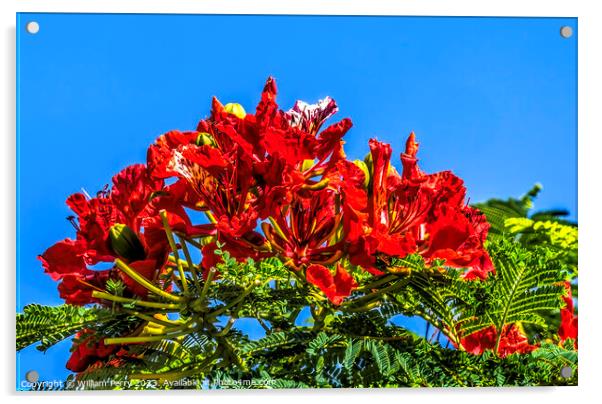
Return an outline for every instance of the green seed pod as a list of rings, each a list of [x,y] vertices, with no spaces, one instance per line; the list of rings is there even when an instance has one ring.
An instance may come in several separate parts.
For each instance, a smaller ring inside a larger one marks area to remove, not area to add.
[[[117,255],[127,260],[132,261],[143,260],[146,255],[144,248],[134,231],[127,226],[119,223],[112,226],[109,231],[111,247]]]
[[[246,113],[244,109],[241,104],[235,103],[229,103],[224,106],[224,110],[228,113],[232,114],[236,116],[241,119],[245,119]]]

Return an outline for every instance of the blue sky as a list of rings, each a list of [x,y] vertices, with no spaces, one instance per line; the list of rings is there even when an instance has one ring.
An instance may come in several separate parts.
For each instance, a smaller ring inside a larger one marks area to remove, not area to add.
[[[94,194],[122,167],[145,160],[146,147],[160,134],[171,129],[192,129],[208,112],[213,94],[223,102],[240,102],[249,112],[255,108],[265,79],[271,74],[278,80],[280,105],[288,110],[297,98],[312,102],[330,94],[341,107],[337,118],[350,117],[355,125],[346,137],[346,151],[351,160],[367,154],[367,142],[372,136],[392,144],[397,157],[409,132],[415,130],[420,144],[421,167],[428,172],[450,169],[464,179],[472,202],[494,197],[520,196],[538,181],[545,187],[536,204],[536,209],[565,208],[577,219],[577,20],[572,18],[482,18],[239,16],[19,14],[17,24],[18,40],[18,264],[17,311],[27,303],[60,304],[55,283],[43,273],[36,256],[59,239],[73,236],[73,228],[65,219],[70,213],[63,200],[83,188]],[[62,343],[43,355],[30,348],[18,355],[18,380],[27,370],[37,369],[44,380],[65,378],[69,343]],[[23,26],[33,19],[41,25],[37,35],[26,34]],[[558,32],[564,24],[573,27],[574,37],[565,40]],[[408,320],[408,327],[423,332],[422,323]]]

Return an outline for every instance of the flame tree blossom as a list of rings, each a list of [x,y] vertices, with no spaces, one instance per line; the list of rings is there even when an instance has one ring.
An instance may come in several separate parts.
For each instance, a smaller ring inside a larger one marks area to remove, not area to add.
[[[45,272],[58,282],[59,293],[66,303],[77,305],[106,304],[97,294],[106,290],[110,282],[121,281],[125,286],[120,298],[145,298],[150,290],[162,290],[174,275],[169,271],[170,253],[178,247],[167,231],[195,240],[202,256],[200,265],[206,279],[226,252],[237,261],[278,257],[295,277],[326,297],[333,306],[339,306],[359,287],[354,275],[379,276],[388,272],[387,264],[392,257],[403,258],[413,254],[420,255],[427,264],[443,261],[445,266],[462,270],[465,281],[485,280],[495,270],[484,244],[490,227],[484,215],[466,203],[466,189],[462,180],[450,171],[428,174],[419,169],[417,154],[420,147],[414,133],[409,134],[400,157],[401,174],[392,166],[392,147],[375,139],[369,140],[369,153],[364,161],[349,161],[344,151],[344,138],[353,126],[349,118],[325,125],[339,111],[336,102],[328,96],[314,105],[298,100],[290,110],[281,110],[277,103],[277,87],[273,78],[268,78],[254,113],[247,113],[240,104],[223,104],[214,97],[209,117],[201,120],[194,131],[170,131],[159,136],[148,149],[146,163],[128,166],[113,177],[112,184],[91,197],[85,193],[76,193],[67,198],[66,205],[75,213],[70,218],[76,235],[56,243],[39,256]],[[497,345],[501,356],[516,352],[528,352],[534,348],[515,324],[503,328],[501,338],[495,329],[488,328],[461,339],[462,348],[470,352],[480,353]],[[115,352],[114,346],[105,346],[87,332],[83,336],[89,343],[79,345],[69,362],[70,369],[78,371],[91,361],[104,358]],[[577,321],[568,297],[566,309],[562,311],[561,338],[576,338]],[[96,269],[98,263],[114,264],[110,269]],[[203,221],[190,212],[205,214]]]
[[[447,266],[466,269],[465,279],[485,279],[494,268],[483,244],[487,236],[488,226],[483,214],[465,204],[466,190],[461,179],[448,171],[428,175],[418,167],[418,144],[413,132],[407,139],[405,150],[401,155],[402,173],[398,174],[391,163],[392,147],[375,139],[370,140],[370,153],[364,162],[346,160],[343,138],[353,124],[346,118],[324,128],[324,123],[338,111],[336,102],[328,97],[313,105],[298,100],[289,111],[280,110],[276,102],[277,90],[274,79],[268,78],[254,114],[248,113],[238,104],[222,104],[214,97],[210,116],[200,121],[196,131],[170,131],[160,136],[148,149],[147,163],[127,167],[113,178],[113,185],[101,191],[93,199],[82,193],[71,195],[66,202],[76,215],[72,219],[77,238],[60,241],[39,256],[45,270],[54,280],[60,280],[59,290],[67,302],[77,304],[92,303],[91,290],[101,290],[108,279],[119,277],[128,285],[130,294],[144,296],[146,291],[117,269],[98,271],[89,268],[98,263],[122,259],[151,282],[155,281],[165,265],[169,249],[159,212],[166,211],[169,225],[176,231],[209,239],[203,250],[203,267],[207,270],[221,260],[213,254],[218,243],[238,260],[279,256],[294,270],[303,272],[311,265],[331,265],[344,260],[374,275],[381,275],[387,258],[419,254],[428,262],[442,258]],[[205,212],[208,222],[192,224],[187,211]]]

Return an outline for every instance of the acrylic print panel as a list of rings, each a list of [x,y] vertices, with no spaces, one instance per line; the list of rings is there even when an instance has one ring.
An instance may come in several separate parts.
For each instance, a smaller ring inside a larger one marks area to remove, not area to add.
[[[577,262],[576,91],[577,19],[565,18],[461,18],[292,16],[36,14],[18,14],[18,181],[17,388],[21,390],[68,389],[171,389],[577,385]]]

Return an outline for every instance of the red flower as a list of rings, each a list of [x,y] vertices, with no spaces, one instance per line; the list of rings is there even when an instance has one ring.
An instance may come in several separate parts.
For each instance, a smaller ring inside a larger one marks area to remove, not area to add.
[[[171,157],[173,152],[179,145],[195,144],[200,133],[194,131],[182,132],[174,130],[161,135],[148,149],[147,154],[147,161],[148,171],[152,177],[163,179],[178,175],[173,169]]]
[[[308,267],[306,271],[306,277],[307,281],[316,286],[324,293],[333,304],[340,305],[344,299],[344,298],[349,296],[351,292],[357,285],[353,277],[339,264],[337,264],[335,275],[333,276],[329,269],[321,265],[313,264]]]
[[[483,245],[489,226],[484,216],[477,210],[464,204],[465,189],[462,181],[450,172],[444,172],[428,175],[424,173],[418,168],[416,154],[418,150],[418,145],[412,132],[406,143],[406,151],[400,155],[404,171],[400,177],[390,165],[391,146],[370,140],[372,173],[367,208],[368,217],[363,224],[355,223],[353,234],[363,234],[355,240],[350,240],[351,244],[349,250],[351,262],[375,274],[381,273],[376,267],[377,260],[380,255],[403,257],[412,253],[418,253],[424,257],[428,263],[435,259],[444,259],[447,266],[468,269],[464,275],[465,279],[486,278],[487,274],[493,270],[493,265]]]
[[[259,138],[266,155],[255,167],[258,183],[264,184],[262,198],[259,202],[261,218],[269,217],[272,210],[280,206],[290,203],[294,195],[304,190],[322,186],[329,181],[329,174],[336,171],[337,162],[345,160],[342,148],[342,138],[352,125],[350,119],[344,119],[319,132],[324,121],[337,111],[335,100],[324,100],[315,105],[307,105],[299,100],[293,109],[286,113],[278,110],[275,101],[275,85],[272,81],[264,91],[264,95],[256,116]]]
[[[578,316],[574,315],[574,307],[570,282],[566,281],[564,284],[566,291],[566,295],[562,297],[566,305],[560,312],[561,322],[558,332],[561,342],[571,339],[574,340],[575,347],[577,350],[578,326]]]
[[[498,352],[501,357],[505,357],[510,354],[517,353],[523,354],[528,353],[538,348],[538,345],[531,345],[528,341],[527,337],[523,334],[515,324],[507,325],[504,329],[504,333],[501,338]]]
[[[257,211],[252,207],[255,197],[250,193],[250,189],[253,184],[252,167],[235,154],[225,154],[216,148],[206,145],[200,146],[186,145],[180,147],[174,152],[172,164],[175,170],[181,178],[187,180],[191,188],[202,203],[203,209],[210,211],[216,220],[215,226],[218,231],[237,237],[242,235],[256,227]]]
[[[512,324],[504,326],[497,353],[501,357],[505,357],[510,354],[517,353],[523,354],[528,353],[538,348],[538,345],[531,345],[526,337],[516,324]],[[461,346],[468,352],[474,354],[481,354],[486,350],[494,350],[497,341],[498,333],[493,325],[467,336],[461,339]]]
[[[342,210],[345,239],[350,243],[356,242],[364,233],[364,225],[368,216],[366,209],[368,198],[364,185],[366,178],[366,174],[357,165],[346,160],[342,160],[337,163],[336,170],[334,171],[335,177],[329,175],[329,185],[338,190]],[[338,184],[334,181],[338,180]]]
[[[461,344],[464,349],[468,352],[474,354],[482,354],[486,349],[492,350],[495,346],[497,338],[497,334],[496,330],[494,326],[490,326],[467,336],[461,339]]]
[[[429,192],[432,206],[427,217],[425,229],[425,237],[420,245],[421,254],[429,261],[436,259],[445,259],[445,265],[458,268],[468,268],[464,275],[466,280],[485,279],[489,272],[494,272],[494,268],[490,258],[483,245],[487,237],[489,225],[485,217],[480,211],[464,204],[466,191],[462,180],[449,171],[429,175],[424,173],[418,168],[416,156],[420,145],[415,141],[415,135],[411,133],[406,143],[406,150],[401,156],[404,180],[411,184],[416,184],[423,190]]]
[[[428,249],[422,255],[428,259],[445,259],[445,265],[458,268],[470,268],[464,275],[465,279],[472,280],[477,278],[486,279],[488,273],[494,271],[492,261],[483,246],[489,226],[482,214],[474,208],[466,207],[460,210],[443,204],[436,212],[434,221],[427,224],[426,229],[430,237],[428,241]]]
[[[77,216],[77,223],[73,221],[77,231],[77,240],[86,246],[83,256],[87,264],[93,265],[101,261],[112,261],[114,253],[111,250],[108,241],[108,231],[113,224],[124,221],[113,204],[107,191],[102,191],[94,198],[87,198],[84,194],[80,193],[73,194],[67,199],[66,203]]]
[[[121,277],[125,282],[130,292],[141,297],[147,296],[147,290],[140,287],[128,277],[116,269],[104,271],[90,271],[86,265],[93,265],[101,261],[111,262],[120,257],[152,281],[166,262],[169,246],[159,214],[161,208],[172,212],[167,214],[170,222],[176,228],[186,233],[205,234],[206,228],[192,226],[186,213],[181,206],[173,201],[172,189],[177,189],[176,185],[168,187],[157,198],[153,198],[154,194],[163,189],[163,181],[154,179],[148,176],[145,165],[131,165],[113,177],[113,187],[109,190],[102,190],[94,199],[80,193],[72,195],[67,199],[67,204],[78,217],[71,219],[76,229],[76,240],[67,239],[52,246],[39,257],[46,272],[55,280],[63,279],[59,287],[60,296],[73,304],[85,304],[93,302],[91,295],[93,289],[104,290],[104,283],[110,277]]]
[[[151,281],[156,281],[166,262],[170,250],[160,213],[165,210],[168,224],[174,232],[191,236],[212,236],[210,243],[202,249],[204,270],[214,267],[222,259],[214,253],[217,243],[224,243],[222,249],[238,260],[264,257],[277,254],[297,271],[311,264],[330,265],[348,253],[351,262],[374,274],[381,274],[379,267],[390,257],[402,257],[419,252],[428,263],[442,258],[448,266],[466,268],[465,279],[485,278],[494,268],[483,246],[489,226],[481,213],[465,205],[465,189],[461,180],[450,172],[426,174],[418,168],[418,144],[413,133],[407,139],[405,151],[401,154],[402,176],[390,164],[392,151],[389,145],[371,139],[369,169],[346,160],[342,138],[353,124],[347,118],[322,129],[326,121],[338,111],[337,103],[328,97],[313,105],[298,100],[289,111],[282,111],[276,102],[277,88],[273,78],[268,78],[255,112],[247,114],[239,104],[223,105],[214,97],[210,116],[200,121],[196,131],[171,131],[162,135],[148,148],[147,165],[133,164],[115,175],[111,189],[105,189],[92,198],[82,194],[73,194],[66,202],[75,213],[76,241],[65,240],[48,249],[40,258],[47,273],[57,280],[63,280],[60,293],[72,302],[89,302],[91,289],[103,287],[102,279],[119,276],[125,282],[129,293],[145,297],[146,291],[118,270],[93,277],[87,266],[120,258]],[[206,213],[210,223],[192,224],[187,209]],[[270,220],[261,225],[266,237],[257,232],[258,221]],[[176,181],[166,186],[164,180],[173,176]]]
[[[146,216],[153,215],[158,215],[159,212],[149,212],[148,209],[150,197],[162,188],[164,181],[154,180],[148,176],[144,165],[137,164],[126,168],[113,177],[113,188],[109,191],[102,191],[94,198],[88,198],[80,193],[72,195],[67,199],[67,205],[77,214],[77,222],[73,221],[77,231],[77,239],[84,247],[83,256],[87,264],[93,265],[100,261],[111,262],[119,255],[112,249],[109,234],[112,227],[117,224],[123,224],[127,226],[137,234],[142,244],[144,237],[140,231],[141,223]]]
[[[84,305],[98,302],[98,299],[92,298],[92,293],[95,289],[101,291],[105,289],[106,282],[111,276],[113,271],[109,270],[101,271],[91,271],[87,270],[84,272],[76,275],[72,274],[65,275],[57,288],[59,292],[60,297],[65,300],[65,303],[75,305]]]
[[[328,265],[339,259],[343,253],[343,243],[334,239],[335,233],[339,229],[340,215],[336,210],[335,205],[336,194],[328,187],[318,191],[308,191],[306,196],[296,195],[289,205],[283,206],[273,213],[272,224],[262,223],[262,228],[273,249],[277,251],[282,257],[288,260],[287,264],[297,269],[303,265],[313,263]]]
[[[317,104],[310,105],[300,100],[296,101],[295,105],[285,114],[291,126],[301,129],[305,132],[314,134],[318,132],[324,121],[339,111],[335,101],[329,97],[327,97],[317,103]]]
[[[58,280],[67,275],[75,275],[84,273],[87,269],[83,256],[85,252],[84,246],[80,242],[69,239],[58,242],[49,248],[41,255],[38,258],[42,263],[45,272],[50,275],[53,280]]]
[[[359,265],[373,274],[383,273],[376,268],[376,260],[379,254],[402,257],[417,251],[417,243],[420,239],[423,232],[425,221],[431,205],[431,198],[429,193],[414,185],[403,183],[399,176],[390,165],[391,147],[372,139],[370,143],[371,155],[371,187],[369,191],[366,222],[362,224],[363,230],[354,230],[363,233],[350,247],[350,258],[352,263]]]
[[[85,329],[75,336],[79,339],[84,339],[75,348],[70,357],[66,365],[66,368],[74,372],[80,372],[84,371],[92,364],[100,360],[103,360],[119,350],[119,345],[105,345],[102,340],[96,341],[92,331]],[[86,338],[85,335],[91,335]]]
[[[255,114],[233,113],[214,98],[210,117],[199,122],[196,133],[170,132],[161,136],[148,152],[148,166],[155,177],[162,178],[176,176],[187,184],[197,201],[192,208],[209,212],[214,221],[213,226],[217,239],[223,242],[229,240],[224,248],[234,256],[252,256],[258,253],[265,254],[265,241],[254,231],[259,218],[264,219],[289,206],[299,193],[318,188],[323,188],[328,181],[325,174],[334,171],[337,162],[343,158],[341,138],[351,126],[351,120],[345,119],[320,132],[323,122],[337,111],[336,102],[328,98],[315,105],[309,105],[300,101],[288,112],[281,111],[276,103],[276,85],[274,79],[268,78]]]
[[[136,164],[127,167],[112,178],[113,184],[110,195],[113,205],[121,214],[125,221],[121,222],[136,230],[140,227],[141,214],[146,208],[153,193],[162,189],[164,181],[151,178],[147,172],[146,166],[142,164]]]

